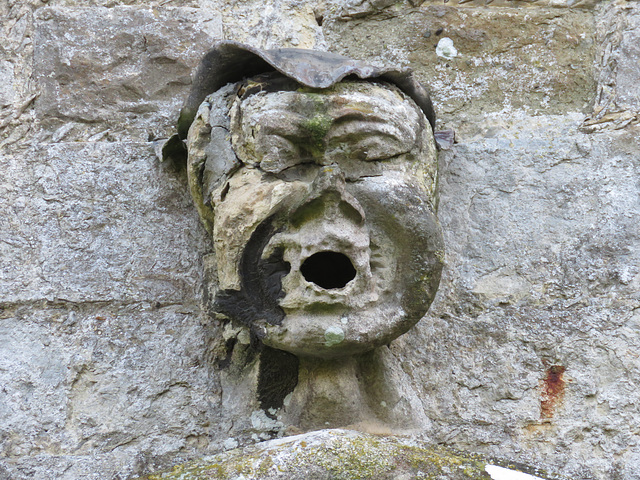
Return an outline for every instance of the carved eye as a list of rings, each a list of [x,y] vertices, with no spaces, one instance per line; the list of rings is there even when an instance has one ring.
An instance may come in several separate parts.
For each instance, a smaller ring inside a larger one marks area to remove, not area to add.
[[[306,163],[300,163],[284,169],[277,173],[276,172],[276,177],[282,180],[290,182],[295,181],[301,181],[309,183],[313,181],[317,174],[318,166],[314,161],[310,161]]]
[[[329,141],[328,150],[335,152],[343,152],[347,158],[354,160],[367,161],[377,161],[392,158],[410,151],[414,143],[414,138],[397,137],[397,135],[376,129],[369,129],[369,131],[359,132],[342,132],[338,130],[336,135]]]
[[[371,135],[360,141],[351,147],[351,158],[366,161],[379,161],[393,158],[410,151],[410,147],[404,142],[398,139],[388,135],[381,134],[380,136],[375,136]]]
[[[256,146],[257,159],[262,170],[271,173],[278,173],[287,168],[297,164],[300,160],[300,155],[298,147],[291,141],[284,137],[277,135],[269,135],[261,138],[259,143]]]

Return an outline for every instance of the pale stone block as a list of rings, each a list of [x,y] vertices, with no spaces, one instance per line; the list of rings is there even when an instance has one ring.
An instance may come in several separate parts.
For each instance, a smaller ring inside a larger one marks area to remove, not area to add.
[[[14,87],[14,69],[12,64],[7,61],[0,61],[0,107],[12,105],[16,95]]]
[[[20,155],[0,157],[0,167],[5,179],[0,185],[0,193],[5,206],[0,213],[0,255],[4,264],[0,274],[0,302],[65,299],[76,302],[145,300],[166,303],[197,301],[201,275],[200,255],[209,248],[187,190],[186,180],[157,162],[150,144],[98,143],[82,144],[63,143],[33,147]]]
[[[640,348],[640,316],[636,313],[640,295],[640,234],[636,224],[640,214],[638,143],[638,129],[592,135],[580,134],[581,114],[564,116],[504,118],[502,124],[484,125],[485,131],[441,153],[439,217],[445,233],[446,265],[439,291],[428,316],[392,347],[415,379],[429,419],[439,419],[433,437],[462,449],[476,449],[499,456],[518,451],[542,468],[576,478],[609,479],[625,462],[611,457],[627,455],[640,422],[636,412],[640,397],[636,386],[640,381],[637,353]],[[603,451],[593,450],[592,444],[603,445]]]
[[[161,465],[169,466],[178,458],[187,458],[206,453],[212,438],[217,438],[214,420],[218,414],[215,404],[220,394],[216,378],[205,359],[207,335],[201,323],[198,310],[182,306],[156,307],[148,303],[118,305],[113,303],[75,305],[67,303],[6,307],[0,315],[0,476],[13,479],[50,478],[65,480],[111,478],[129,478]]]
[[[593,60],[595,52],[593,30],[584,27],[593,23],[593,12],[589,10],[542,7],[521,8],[505,7],[464,8],[459,6],[433,5],[430,1],[417,8],[392,8],[357,19],[334,17],[325,21],[324,32],[331,49],[345,55],[386,64],[404,64],[413,68],[424,83],[430,87],[438,116],[448,128],[461,128],[470,117],[496,112],[508,113],[519,108],[534,114],[557,114],[569,111],[588,111],[595,92]],[[448,50],[457,55],[438,56],[438,43],[445,37],[452,40]]]
[[[38,10],[35,22],[34,71],[41,93],[37,101],[37,111],[43,125],[53,130],[68,122],[80,124],[67,140],[85,139],[94,134],[109,129],[109,139],[132,139],[145,141],[165,136],[172,132],[180,108],[188,92],[193,67],[221,34],[221,23],[215,16],[201,14],[200,9],[186,8],[142,8],[138,7],[90,8],[51,7]]]
[[[640,112],[640,6],[632,4],[633,9],[626,17],[627,29],[623,32],[619,48],[620,52],[617,66],[616,79],[618,98],[618,102],[637,113]]]

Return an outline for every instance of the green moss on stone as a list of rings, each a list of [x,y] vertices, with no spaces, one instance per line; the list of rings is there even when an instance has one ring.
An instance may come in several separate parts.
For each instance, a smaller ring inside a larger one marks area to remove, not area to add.
[[[237,478],[269,480],[279,478],[294,479],[328,479],[335,480],[392,479],[404,474],[412,478],[449,480],[490,479],[484,470],[485,462],[472,456],[458,454],[442,448],[409,444],[405,439],[334,431],[323,433],[322,441],[312,437],[307,440],[293,440],[271,446],[267,443],[223,453],[209,459],[179,466],[169,471],[149,476],[148,480],[198,480],[211,479],[230,480]]]
[[[314,148],[321,149],[324,145],[324,139],[331,125],[332,121],[331,117],[325,114],[317,113],[317,114],[303,122],[302,127],[309,136],[309,137]]]

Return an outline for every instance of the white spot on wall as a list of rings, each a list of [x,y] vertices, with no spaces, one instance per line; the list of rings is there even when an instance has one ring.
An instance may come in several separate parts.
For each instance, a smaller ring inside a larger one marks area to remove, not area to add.
[[[267,416],[265,412],[261,410],[256,410],[251,413],[250,419],[252,426],[255,430],[262,431],[272,431],[279,430],[285,426],[279,421],[271,418]]]
[[[492,479],[493,480],[543,480],[539,477],[535,476],[501,467],[493,465],[486,465],[485,469]]]
[[[436,54],[441,57],[448,59],[451,59],[457,56],[458,52],[454,45],[452,40],[447,37],[443,37],[438,43],[436,50]]]
[[[223,443],[224,448],[227,450],[234,449],[238,447],[238,443],[233,437],[226,439]]]

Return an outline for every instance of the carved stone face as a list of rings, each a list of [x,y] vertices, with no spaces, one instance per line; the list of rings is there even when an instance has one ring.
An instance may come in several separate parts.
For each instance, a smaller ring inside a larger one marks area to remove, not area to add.
[[[191,187],[195,197],[201,196],[201,214],[213,222],[212,230],[217,264],[218,284],[216,310],[249,327],[266,345],[302,356],[332,357],[363,352],[390,341],[407,331],[425,314],[434,297],[439,282],[443,256],[442,234],[434,212],[437,169],[436,149],[431,128],[417,105],[397,88],[386,83],[342,82],[327,90],[317,90],[298,87],[282,91],[251,93],[249,86],[238,91],[228,87],[207,98],[190,130],[188,141]]]

